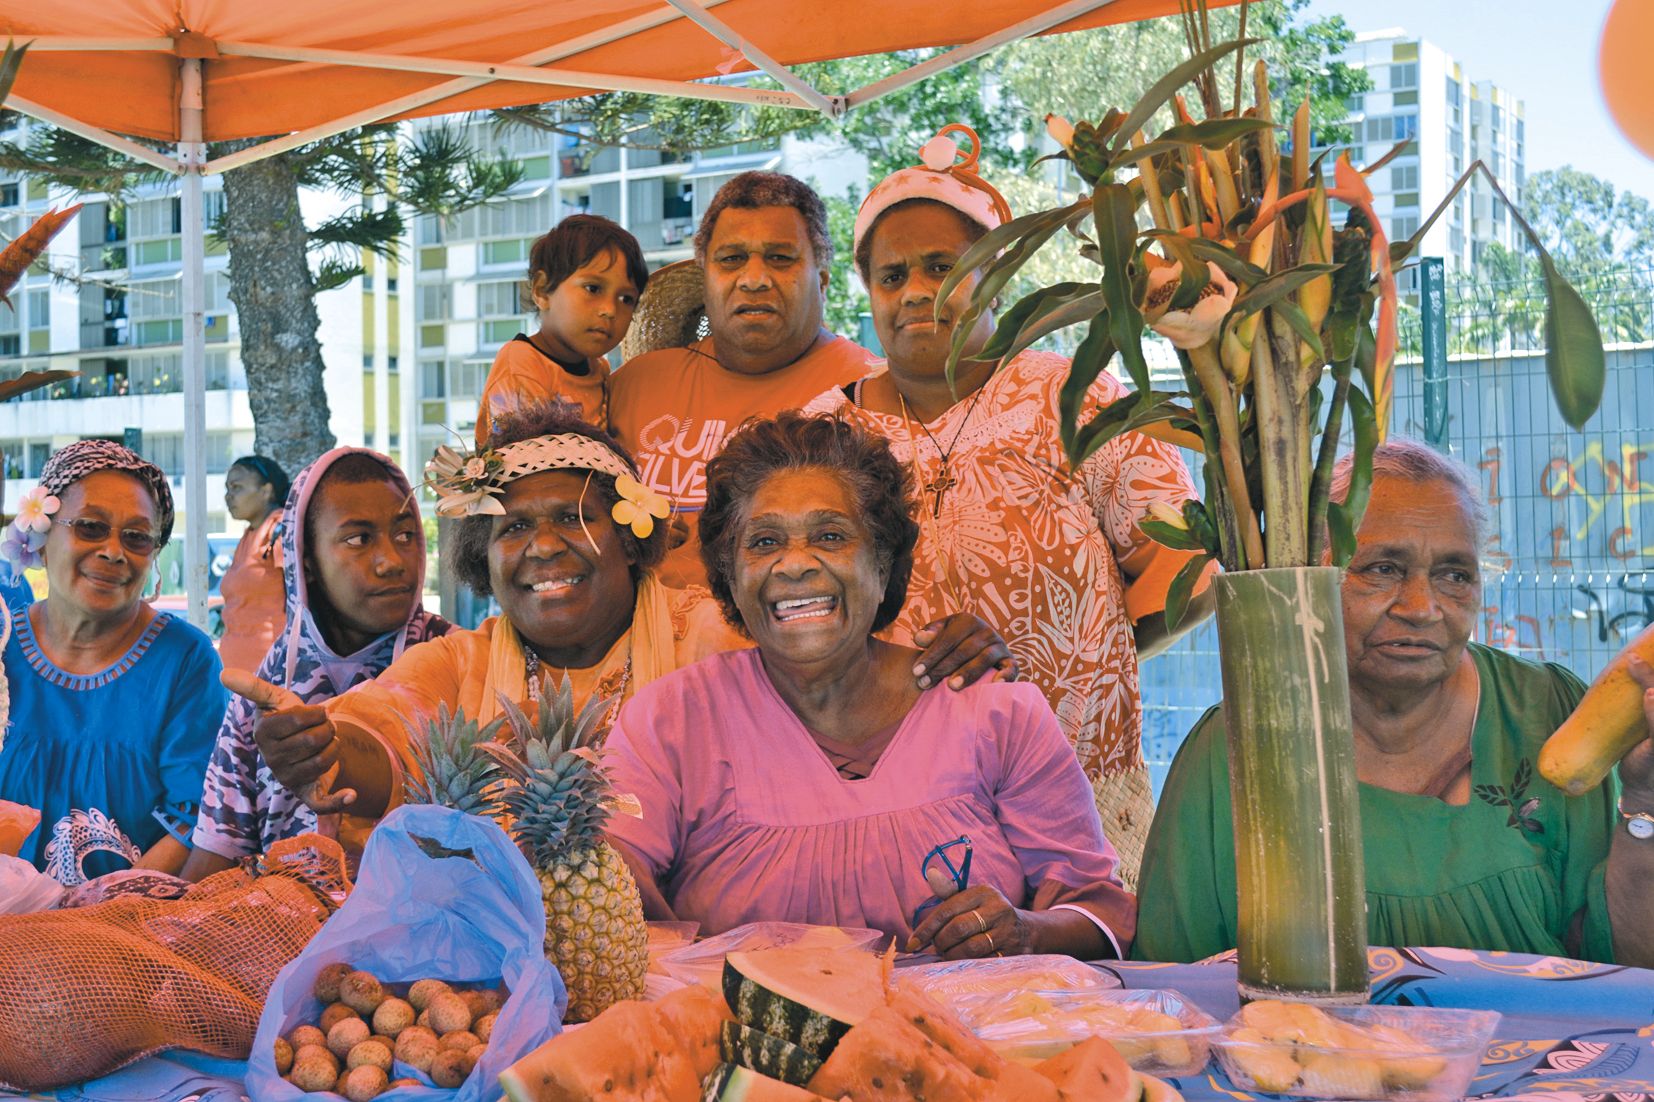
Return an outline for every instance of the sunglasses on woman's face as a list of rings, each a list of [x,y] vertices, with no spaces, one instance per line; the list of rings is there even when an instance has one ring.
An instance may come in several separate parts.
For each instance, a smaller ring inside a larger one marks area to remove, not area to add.
[[[79,541],[89,544],[106,544],[113,526],[104,521],[84,517],[71,520],[53,520],[58,524],[70,528]],[[154,533],[144,529],[124,528],[119,530],[120,545],[131,554],[148,557],[156,550],[158,541]]]

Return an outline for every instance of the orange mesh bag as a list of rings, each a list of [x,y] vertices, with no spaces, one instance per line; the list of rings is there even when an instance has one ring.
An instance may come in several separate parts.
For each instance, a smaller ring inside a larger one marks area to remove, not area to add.
[[[343,852],[334,840],[307,835],[277,843],[257,865],[228,870],[206,878],[178,899],[119,897],[79,909],[0,917],[0,1088],[44,1090],[104,1075],[162,1049],[185,1048],[228,1059],[248,1056],[267,992],[279,971],[307,945],[348,890]]]

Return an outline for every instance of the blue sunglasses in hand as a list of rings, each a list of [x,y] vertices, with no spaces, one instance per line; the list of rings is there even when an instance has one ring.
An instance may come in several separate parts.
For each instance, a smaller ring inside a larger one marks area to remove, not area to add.
[[[934,897],[920,904],[914,912],[912,925],[915,929],[920,926],[926,913],[942,901],[964,890],[969,886],[973,847],[969,836],[962,835],[957,838],[937,845],[927,853],[921,863],[922,874]]]

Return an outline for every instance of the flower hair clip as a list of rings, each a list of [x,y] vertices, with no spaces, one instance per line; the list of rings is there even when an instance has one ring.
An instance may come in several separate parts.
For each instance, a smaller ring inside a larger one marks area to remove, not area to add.
[[[438,497],[437,513],[441,516],[459,516],[483,514],[502,515],[505,509],[496,497],[504,491],[498,480],[504,466],[504,460],[498,452],[488,449],[473,453],[461,453],[446,445],[438,447],[425,469],[425,483]]]
[[[16,516],[0,540],[0,555],[21,570],[39,567],[44,563],[39,553],[53,524],[52,516],[61,508],[60,499],[43,486],[37,485],[22,496]]]
[[[612,506],[611,515],[617,524],[629,526],[638,539],[647,539],[653,532],[656,519],[664,520],[670,516],[671,508],[666,497],[643,484],[629,475],[620,475],[615,480],[615,490],[622,498]]]

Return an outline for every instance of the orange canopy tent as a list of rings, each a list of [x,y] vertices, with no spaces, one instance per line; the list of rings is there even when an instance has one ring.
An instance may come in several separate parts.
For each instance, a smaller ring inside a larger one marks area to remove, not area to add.
[[[370,122],[526,104],[615,90],[759,103],[820,112],[831,117],[1024,36],[1086,28],[1177,13],[1179,0],[492,0],[401,0],[393,4],[355,0],[0,0],[0,34],[31,46],[6,106],[69,130],[183,177],[183,224],[200,228],[201,178]],[[205,498],[204,353],[201,236],[185,234],[183,275],[186,487],[191,503]],[[921,47],[954,47],[905,72],[843,95],[824,95],[787,68],[801,63]],[[190,508],[186,520],[186,573],[191,621],[206,622],[206,509]],[[208,161],[205,142],[259,138],[264,141]],[[731,77],[758,70],[781,88],[752,88]],[[176,144],[176,155],[130,140],[133,136]]]

